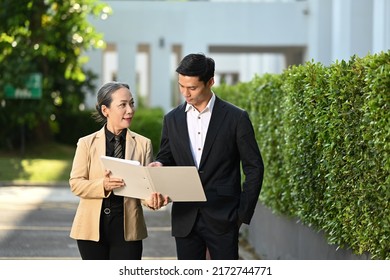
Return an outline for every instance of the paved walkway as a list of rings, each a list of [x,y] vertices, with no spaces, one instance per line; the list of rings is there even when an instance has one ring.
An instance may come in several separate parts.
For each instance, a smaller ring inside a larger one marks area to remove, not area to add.
[[[0,218],[0,259],[79,259],[79,254],[74,240],[69,238],[70,228],[79,199],[71,193],[68,187],[64,186],[0,186],[0,210],[3,214]],[[143,259],[176,259],[174,239],[171,235],[170,220],[170,205],[157,211],[145,210],[144,212],[149,235],[144,241]],[[240,255],[241,259],[258,259],[251,252],[249,246],[240,246]]]

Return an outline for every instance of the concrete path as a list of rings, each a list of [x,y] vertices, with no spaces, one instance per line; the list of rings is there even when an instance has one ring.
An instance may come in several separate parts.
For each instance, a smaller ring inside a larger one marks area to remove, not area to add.
[[[69,238],[69,232],[79,199],[71,193],[68,187],[64,186],[0,186],[0,227],[0,259],[80,259],[76,243],[73,239]],[[144,210],[149,236],[144,242],[143,259],[176,259],[175,245],[170,229],[170,205],[157,211]],[[240,255],[241,259],[257,259],[246,247],[240,246]]]

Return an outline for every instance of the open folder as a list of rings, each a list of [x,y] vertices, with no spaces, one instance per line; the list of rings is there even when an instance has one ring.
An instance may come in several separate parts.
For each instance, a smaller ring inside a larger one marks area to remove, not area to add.
[[[169,197],[173,201],[207,201],[205,196],[198,172],[195,166],[178,166],[156,167],[149,167],[143,166],[137,161],[128,160],[105,156],[100,157],[106,169],[111,171],[113,177],[122,178],[126,185],[122,188],[113,189],[116,195],[145,199],[149,198],[152,192],[158,192]]]

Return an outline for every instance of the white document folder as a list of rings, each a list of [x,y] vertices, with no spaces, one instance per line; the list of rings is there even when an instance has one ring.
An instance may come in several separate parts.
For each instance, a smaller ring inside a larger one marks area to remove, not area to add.
[[[149,167],[143,166],[137,161],[128,160],[105,156],[100,157],[106,169],[111,171],[113,177],[122,178],[126,185],[122,188],[113,189],[116,195],[145,199],[149,198],[152,192],[158,192],[169,197],[173,201],[193,201],[207,201],[205,196],[198,172],[195,166],[178,166],[156,167]]]

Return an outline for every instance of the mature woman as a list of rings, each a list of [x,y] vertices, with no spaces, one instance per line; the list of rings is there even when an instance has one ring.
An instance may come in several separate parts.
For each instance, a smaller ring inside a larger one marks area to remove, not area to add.
[[[149,199],[142,200],[114,195],[113,189],[123,187],[124,183],[121,178],[112,178],[109,170],[105,170],[100,158],[103,155],[135,160],[139,161],[143,165],[149,164],[152,160],[153,154],[151,140],[129,130],[134,114],[134,100],[127,84],[116,82],[109,82],[100,88],[97,95],[96,116],[98,120],[103,121],[104,125],[100,130],[79,139],[69,180],[71,190],[80,200],[71,230],[70,237],[76,240],[82,259],[141,259],[142,253],[142,240],[148,236],[141,204],[152,209],[158,209],[169,202],[167,198],[158,193],[153,193]]]

